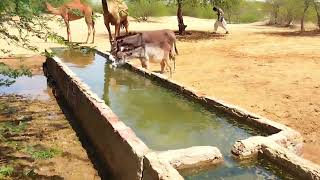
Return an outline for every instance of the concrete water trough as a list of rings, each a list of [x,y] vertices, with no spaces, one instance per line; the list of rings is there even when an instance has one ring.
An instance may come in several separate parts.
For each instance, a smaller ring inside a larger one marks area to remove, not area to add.
[[[299,133],[288,127],[252,113],[212,97],[208,97],[166,77],[126,63],[123,68],[112,70],[107,62],[109,54],[98,52],[81,53],[63,49],[56,49],[57,57],[47,58],[44,67],[45,73],[53,87],[57,96],[64,99],[81,126],[85,134],[95,147],[100,157],[107,165],[115,179],[214,179],[222,177],[226,179],[271,179],[320,179],[320,167],[300,157],[302,149],[302,138]]]

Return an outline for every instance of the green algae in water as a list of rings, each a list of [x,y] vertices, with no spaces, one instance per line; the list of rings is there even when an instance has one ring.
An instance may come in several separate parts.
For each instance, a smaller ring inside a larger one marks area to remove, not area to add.
[[[209,111],[197,103],[192,102],[178,94],[162,87],[147,79],[122,68],[112,69],[106,62],[105,58],[93,53],[90,55],[86,54],[82,55],[83,61],[79,62],[78,58],[82,53],[78,51],[59,50],[57,54],[65,61],[68,67],[100,97],[105,101],[105,102],[122,121],[134,130],[138,137],[142,139],[151,149],[158,150],[164,150],[185,148],[195,146],[209,145],[218,147],[223,155],[225,161],[222,165],[199,174],[185,177],[187,179],[291,179],[291,177],[266,161],[261,160],[248,164],[241,164],[232,159],[230,151],[232,146],[236,140],[243,139],[256,135],[266,135],[246,125],[239,123],[232,118],[219,113]],[[68,56],[64,56],[67,52]]]

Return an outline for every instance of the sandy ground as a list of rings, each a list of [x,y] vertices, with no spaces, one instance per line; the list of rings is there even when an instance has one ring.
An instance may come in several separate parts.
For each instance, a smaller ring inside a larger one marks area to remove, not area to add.
[[[221,30],[219,35],[211,34],[213,28],[214,20],[208,20],[185,17],[185,22],[188,26],[187,30],[194,30],[192,34],[186,37],[178,37],[179,40],[177,44],[180,54],[177,58],[177,68],[173,78],[206,94],[239,106],[289,126],[301,132],[305,140],[304,157],[320,164],[320,130],[320,102],[320,50],[320,33],[315,31],[302,34],[296,33],[296,29],[292,29],[264,26],[260,23],[250,24],[235,24],[229,25],[231,35],[225,36]],[[136,31],[144,30],[167,29],[176,30],[177,26],[176,17],[163,17],[159,18],[151,18],[149,22],[140,23],[131,21],[130,29]],[[96,41],[93,46],[105,52],[110,49],[106,32],[102,18],[98,18],[96,25]],[[83,42],[87,34],[86,26],[83,20],[71,22],[71,29],[74,41]],[[34,40],[35,44],[38,44],[41,49],[56,46],[54,43],[45,43],[41,40]],[[66,38],[65,28],[51,22],[55,30]],[[14,54],[31,54],[23,50],[10,48],[14,50]],[[152,70],[160,70],[160,65],[152,63]]]

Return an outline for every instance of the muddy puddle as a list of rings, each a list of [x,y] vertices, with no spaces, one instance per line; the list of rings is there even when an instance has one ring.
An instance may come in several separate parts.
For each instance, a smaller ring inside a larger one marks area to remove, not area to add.
[[[200,105],[192,102],[178,94],[162,87],[155,83],[141,76],[135,74],[128,70],[122,68],[112,69],[106,62],[105,58],[93,52],[85,52],[81,50],[76,50],[54,49],[56,53],[77,76],[91,88],[113,111],[126,124],[133,129],[136,134],[140,138],[153,150],[167,150],[185,148],[193,146],[209,145],[218,147],[224,156],[225,162],[224,164],[208,171],[194,175],[184,177],[187,179],[242,179],[246,180],[251,179],[294,179],[287,173],[283,172],[279,169],[268,162],[262,159],[252,162],[240,163],[232,159],[230,151],[232,146],[236,140],[245,139],[254,135],[266,135],[246,125],[239,123],[232,118],[216,112],[209,111]],[[81,56],[81,62],[75,57]]]
[[[71,126],[69,121],[60,108],[56,100],[51,94],[51,90],[47,85],[46,76],[37,74],[30,77],[24,76],[16,78],[14,83],[9,86],[0,86],[0,179],[100,179],[97,171],[91,162],[77,135]],[[0,74],[0,79],[5,77]]]
[[[15,94],[24,96],[32,99],[49,100],[50,98],[50,93],[48,89],[46,76],[42,75],[33,75],[32,77],[24,76],[16,78],[14,83],[12,85],[8,86],[0,86],[0,95],[4,95]],[[5,77],[2,75],[0,75],[0,79]]]

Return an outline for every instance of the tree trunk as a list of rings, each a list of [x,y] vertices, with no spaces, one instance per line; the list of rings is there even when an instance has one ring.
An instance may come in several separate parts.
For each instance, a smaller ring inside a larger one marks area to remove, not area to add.
[[[184,24],[182,12],[182,0],[178,0],[178,4],[177,17],[178,21],[179,33],[180,35],[185,33],[185,30],[187,26]]]
[[[314,5],[317,15],[317,19],[318,23],[317,21],[318,24],[319,29],[320,27],[320,14],[318,5],[316,1],[315,0],[313,1]]]
[[[309,7],[309,0],[305,0],[305,4],[303,14],[301,20],[301,31],[305,31],[304,24],[305,15]]]

